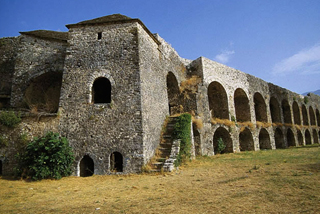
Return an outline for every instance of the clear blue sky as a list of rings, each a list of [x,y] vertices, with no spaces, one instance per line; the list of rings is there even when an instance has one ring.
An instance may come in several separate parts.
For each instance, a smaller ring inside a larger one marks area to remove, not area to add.
[[[140,18],[152,33],[157,33],[175,48],[181,57],[193,59],[203,56],[222,63],[280,86],[299,93],[320,89],[320,0],[160,0],[53,0],[0,0],[0,37],[18,36],[20,31],[28,31],[42,29],[60,31],[67,31],[66,24],[70,24],[107,15],[118,13],[134,18]]]

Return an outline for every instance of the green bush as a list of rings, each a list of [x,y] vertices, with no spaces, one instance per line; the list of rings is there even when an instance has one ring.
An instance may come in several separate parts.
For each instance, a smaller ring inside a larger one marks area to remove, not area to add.
[[[34,180],[39,180],[49,178],[55,179],[59,179],[64,176],[68,176],[72,174],[71,166],[74,160],[73,152],[66,138],[60,137],[58,133],[48,132],[44,137],[40,138],[36,138],[31,142],[27,145],[25,151],[20,154],[17,154],[18,162],[18,167],[16,171],[17,176],[22,177],[29,177]]]
[[[13,111],[2,111],[0,114],[0,123],[8,127],[14,127],[21,122],[20,114],[19,112],[17,116]]]
[[[217,149],[217,153],[220,154],[225,150],[226,146],[224,143],[222,138],[219,138],[218,140]]]
[[[175,166],[179,166],[183,162],[187,160],[190,160],[191,156],[191,136],[190,138],[191,132],[191,115],[187,113],[180,115],[177,119],[176,126],[175,124],[174,130],[174,134],[173,132],[174,139],[179,139],[181,140],[179,153],[175,162]]]

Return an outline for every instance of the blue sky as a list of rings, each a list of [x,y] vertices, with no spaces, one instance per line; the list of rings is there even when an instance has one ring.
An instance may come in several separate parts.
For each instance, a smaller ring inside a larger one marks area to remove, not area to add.
[[[134,18],[140,18],[152,33],[157,33],[175,48],[181,57],[193,59],[203,56],[227,65],[298,93],[314,91],[320,88],[320,0],[159,0],[75,0],[0,0],[0,37],[18,36],[20,31],[28,31],[42,29],[60,31],[67,31],[66,24],[70,24],[107,15],[118,13]]]

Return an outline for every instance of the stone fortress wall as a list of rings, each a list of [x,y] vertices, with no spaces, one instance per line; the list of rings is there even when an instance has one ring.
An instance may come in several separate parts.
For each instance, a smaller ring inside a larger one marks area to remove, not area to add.
[[[203,127],[193,123],[193,132],[196,155],[214,155],[219,137],[227,144],[226,152],[266,149],[276,149],[309,144],[319,143],[320,129],[320,98],[312,94],[305,97],[237,70],[203,57],[193,60],[182,59],[174,49],[157,34],[152,34],[139,19],[132,19],[122,15],[113,15],[68,25],[69,32],[38,31],[24,32],[18,37],[0,39],[0,71],[1,75],[0,96],[2,110],[9,108],[22,112],[23,120],[16,128],[0,127],[2,138],[8,139],[9,145],[0,147],[0,157],[2,174],[10,174],[15,163],[14,154],[19,143],[19,136],[25,135],[29,138],[42,135],[49,130],[56,131],[68,138],[75,154],[74,175],[86,176],[81,170],[85,166],[97,174],[107,174],[117,172],[125,173],[140,172],[142,167],[150,160],[159,144],[162,126],[166,116],[189,111],[198,121],[202,121]]]

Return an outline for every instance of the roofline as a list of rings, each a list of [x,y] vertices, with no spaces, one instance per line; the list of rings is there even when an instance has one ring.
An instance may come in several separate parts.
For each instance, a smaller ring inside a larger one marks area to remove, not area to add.
[[[156,43],[158,45],[162,44],[161,43],[150,31],[144,24],[140,19],[134,18],[136,19],[128,19],[112,21],[109,21],[97,23],[85,23],[67,24],[66,26],[68,29],[76,27],[84,26],[89,25],[109,25],[123,23],[131,23],[136,22],[140,24],[143,28]]]
[[[26,35],[40,38],[46,39],[50,39],[62,41],[66,41],[68,40],[67,38],[63,38],[54,36],[50,36],[40,35],[34,32],[46,31],[47,32],[57,33],[55,32],[62,33],[66,33],[66,34],[69,32],[63,32],[48,30],[36,30],[32,31],[18,32],[22,35]]]

